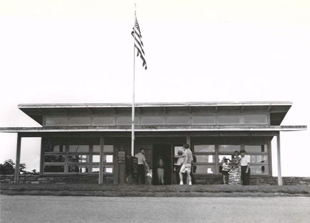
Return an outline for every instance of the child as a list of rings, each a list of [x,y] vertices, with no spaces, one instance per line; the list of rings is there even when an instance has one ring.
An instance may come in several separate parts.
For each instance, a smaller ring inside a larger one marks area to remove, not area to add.
[[[228,161],[229,160],[225,157],[223,158],[222,169],[223,183],[226,184],[228,184],[228,178],[229,174],[228,173],[230,169]]]
[[[148,169],[147,172],[146,177],[146,181],[147,185],[152,185],[152,169]]]

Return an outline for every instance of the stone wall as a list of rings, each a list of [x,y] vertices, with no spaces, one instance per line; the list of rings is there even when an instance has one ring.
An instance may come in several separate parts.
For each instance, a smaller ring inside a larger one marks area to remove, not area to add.
[[[98,184],[98,175],[21,175],[19,183],[24,184]],[[223,184],[222,175],[195,175],[196,184],[204,184],[208,185],[217,184]],[[267,176],[251,176],[251,185],[277,185],[277,177]],[[283,177],[283,185],[310,185],[310,177]],[[0,183],[7,184],[14,183],[14,175],[0,175]],[[113,184],[113,176],[104,176],[104,183],[108,183]]]
[[[97,184],[98,182],[98,175],[45,175],[21,175],[19,178],[19,183],[22,184]],[[14,183],[14,176],[12,175],[1,175],[0,178],[0,182],[3,183],[8,183],[6,184]],[[113,176],[104,176],[103,181],[105,183],[113,183]]]
[[[209,185],[216,184],[223,184],[222,175],[206,175],[208,176],[202,175],[196,175],[195,178],[197,184],[205,184]],[[278,181],[277,177],[267,176],[251,176],[251,185],[277,185]],[[309,185],[310,187],[310,177],[284,177],[282,178],[283,182],[283,185]]]

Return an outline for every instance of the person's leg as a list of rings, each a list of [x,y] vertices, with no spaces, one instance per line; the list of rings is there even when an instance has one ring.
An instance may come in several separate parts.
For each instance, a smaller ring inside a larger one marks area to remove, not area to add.
[[[163,168],[162,175],[162,183],[164,186],[164,170]]]
[[[141,180],[142,184],[145,184],[145,170],[144,165],[141,165]]]
[[[245,174],[245,185],[250,185],[250,169],[249,167],[248,173]]]
[[[175,169],[175,174],[177,182],[178,185],[180,182],[180,171],[181,167],[180,166],[176,166]]]
[[[226,182],[227,185],[229,180],[229,175],[228,172],[225,176]]]
[[[246,173],[245,174],[247,166],[241,166],[241,184],[244,185],[245,185],[246,181],[245,177]]]
[[[183,185],[183,176],[181,172],[179,172],[180,184],[181,185]]]
[[[191,168],[191,174],[190,172],[191,179],[191,181],[194,185],[195,183],[195,179],[193,175],[193,165]]]
[[[180,170],[179,173],[180,181],[180,185],[183,185],[183,172],[182,174],[184,166],[185,165],[182,165]]]
[[[190,185],[192,185],[192,183],[190,171],[188,173],[187,171],[188,183]]]
[[[140,174],[141,170],[140,165],[138,165],[137,174],[136,182],[139,183],[139,179],[141,179],[141,172]]]
[[[224,174],[222,174],[223,182],[223,184],[226,184],[226,179]]]
[[[161,184],[160,171],[159,167],[158,169],[157,167],[157,174],[158,184]]]
[[[160,175],[161,179],[161,184],[164,185],[164,169],[161,169],[161,177]]]

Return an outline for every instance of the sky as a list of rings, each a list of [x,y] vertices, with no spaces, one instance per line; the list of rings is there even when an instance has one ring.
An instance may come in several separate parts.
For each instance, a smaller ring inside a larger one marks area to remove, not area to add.
[[[252,0],[185,1],[159,0],[155,1],[57,0],[0,0],[0,127],[38,127],[38,124],[18,109],[17,104],[38,103],[112,103],[123,102],[132,103],[133,70],[136,76],[136,102],[210,102],[229,101],[233,102],[248,101],[291,101],[293,105],[281,125],[310,125],[308,113],[310,107],[307,96],[310,92],[308,77],[310,72],[310,2],[306,0],[250,1]],[[281,139],[282,176],[310,176],[308,165],[310,154],[310,150],[307,140],[310,136],[309,131],[283,132]],[[22,144],[22,154],[21,161],[26,163],[28,170],[39,168],[39,139],[23,139]],[[134,62],[133,39],[130,34],[133,26],[135,8],[142,33],[148,70],[142,69],[142,61],[137,57]],[[16,152],[16,134],[0,133],[0,163],[9,158],[15,160]],[[277,174],[275,145],[273,147],[273,175]]]

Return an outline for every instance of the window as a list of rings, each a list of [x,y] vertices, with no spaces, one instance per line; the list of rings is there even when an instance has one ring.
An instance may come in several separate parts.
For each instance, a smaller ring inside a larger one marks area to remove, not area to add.
[[[113,173],[113,165],[103,165],[103,173],[105,174],[109,174]],[[98,173],[99,171],[99,164],[97,165],[93,165],[92,168],[92,173]]]
[[[109,163],[113,163],[113,155],[104,155],[103,158],[103,162]],[[100,161],[100,155],[93,155],[92,162],[95,163],[99,163]]]
[[[65,162],[65,156],[63,155],[45,155],[44,158],[44,162]]]
[[[195,155],[196,159],[196,163],[214,163],[214,155]]]
[[[45,165],[44,168],[44,172],[47,173],[64,173],[64,166],[62,165],[57,165],[53,166],[49,165]]]
[[[89,145],[70,145],[69,148],[69,153],[89,153]]]
[[[250,157],[251,167],[251,174],[258,175],[269,175],[269,161],[268,146],[266,145],[193,145],[193,155],[194,159],[193,166],[193,173],[198,174],[220,174],[222,167],[222,162],[224,157],[231,160],[232,156],[235,151],[241,151],[239,150],[244,147]]]
[[[269,152],[267,150],[267,145],[245,145],[245,149],[249,154],[249,152],[251,153],[255,152],[256,153],[265,153]]]
[[[200,174],[214,174],[215,172],[215,166],[211,165],[194,165],[193,169],[193,173]]]
[[[104,153],[113,153],[114,151],[114,149],[113,145],[104,145]],[[100,147],[101,149],[100,145],[94,145],[93,148],[93,153],[100,153]]]
[[[43,157],[43,173],[69,173],[86,174],[95,173],[99,171],[100,158],[100,145],[92,145],[92,142],[96,142],[94,140],[92,141],[88,138],[43,138],[42,148],[44,152]],[[104,145],[103,165],[104,167],[103,171],[110,174],[113,173],[114,159],[115,159],[114,152],[114,145]]]
[[[177,156],[178,156],[178,151],[180,151],[184,152],[184,150],[183,146],[174,146],[174,155]]]
[[[251,165],[250,170],[251,168],[251,174],[268,174],[269,170],[269,166],[267,165]]]
[[[268,156],[266,155],[250,155],[250,162],[253,163],[257,163],[255,164],[259,163],[263,163],[268,164]]]
[[[215,145],[194,145],[193,148],[193,162],[194,164],[193,169],[193,173],[200,174],[214,174],[215,172]]]
[[[87,165],[69,165],[68,170],[69,173],[87,173],[89,168]]]
[[[44,152],[47,153],[65,153],[65,145],[53,145],[49,143],[47,143],[44,148]]]
[[[215,152],[215,145],[194,145],[194,151],[195,153],[200,152]]]
[[[89,160],[89,155],[69,155],[69,162],[72,163],[85,163],[87,162],[88,164]]]
[[[103,172],[104,174],[108,174],[113,173],[114,154],[114,146],[112,145],[104,145],[103,152],[104,152],[103,161]],[[92,169],[91,172],[93,173],[97,173],[99,172],[100,154],[100,145],[93,145],[92,165]]]
[[[241,147],[241,145],[219,145],[219,153],[226,153],[231,155],[235,152],[233,151],[240,151]]]

